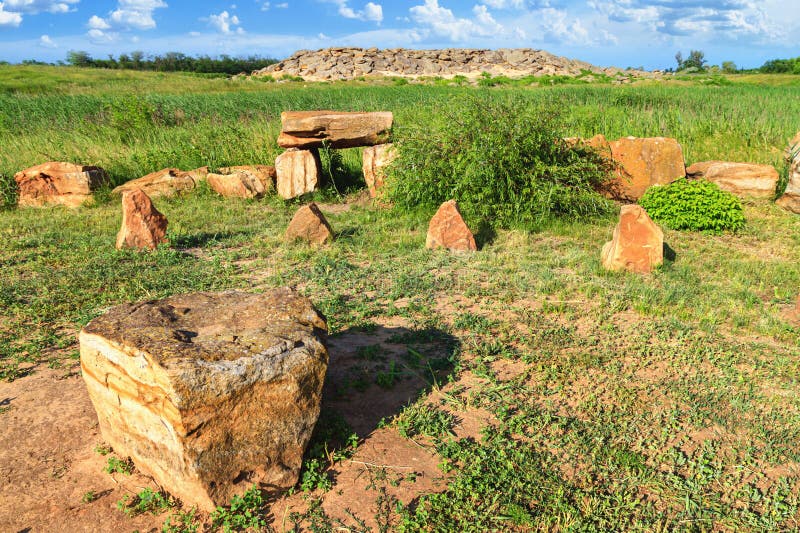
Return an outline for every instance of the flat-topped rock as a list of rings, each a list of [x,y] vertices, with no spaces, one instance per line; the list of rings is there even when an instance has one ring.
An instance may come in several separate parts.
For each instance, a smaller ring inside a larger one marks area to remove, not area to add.
[[[275,162],[276,176],[276,188],[278,195],[285,199],[291,199],[314,191],[320,186],[322,174],[321,163],[317,149],[306,150],[289,149],[277,157]]]
[[[614,230],[613,238],[603,246],[601,254],[602,265],[609,270],[619,271],[623,270],[636,273],[650,273],[656,267],[663,263],[663,253],[664,243],[662,230],[650,218],[644,209],[638,205],[622,205],[619,221]]]
[[[717,184],[722,189],[740,197],[773,198],[775,194],[780,175],[774,167],[767,165],[719,161],[706,161],[693,164],[686,169],[687,176],[693,179],[705,179]]]
[[[189,171],[183,171],[176,168],[166,168],[127,182],[115,188],[112,192],[118,194],[137,189],[144,191],[150,198],[161,196],[172,196],[190,191],[196,188],[200,182],[204,181],[209,170],[207,166]]]
[[[390,139],[394,115],[390,112],[343,112],[322,110],[324,111],[288,111],[281,114],[282,129],[278,139],[278,145],[284,148],[320,148],[326,141],[331,148],[345,148],[367,146],[387,143]]]
[[[375,198],[379,195],[385,184],[386,168],[397,158],[397,153],[392,143],[378,145],[364,148],[362,152],[362,168],[365,181],[367,185],[370,197]]]
[[[618,166],[616,177],[604,189],[609,196],[622,201],[637,201],[650,186],[668,184],[686,175],[685,164],[681,146],[675,139],[661,137],[647,138],[626,137],[609,142],[612,159]]]
[[[108,183],[108,176],[103,168],[63,162],[50,162],[28,168],[15,174],[14,178],[19,191],[18,200],[18,205],[25,206],[64,205],[70,207],[76,207],[93,198],[93,192]]]
[[[322,387],[327,367],[326,321],[309,300],[284,287],[261,295],[240,292],[196,293],[115,307],[89,323],[79,334],[82,373],[98,416],[102,436],[120,456],[130,456],[138,469],[152,476],[165,490],[180,498],[187,507],[195,505],[204,510],[227,504],[232,496],[244,493],[253,483],[264,489],[290,488],[297,482],[303,454],[319,414]]]

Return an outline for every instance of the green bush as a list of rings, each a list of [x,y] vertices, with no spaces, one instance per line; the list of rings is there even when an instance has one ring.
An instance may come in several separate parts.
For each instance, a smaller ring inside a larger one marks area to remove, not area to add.
[[[496,227],[531,226],[554,216],[587,218],[608,212],[610,204],[595,191],[610,176],[610,163],[591,149],[566,143],[559,125],[560,110],[552,106],[535,105],[519,97],[469,96],[452,100],[425,113],[430,120],[395,132],[398,158],[390,168],[387,178],[388,195],[399,209],[432,211],[448,199],[456,199],[466,219]]]
[[[730,193],[722,190],[714,183],[703,180],[689,180],[682,178],[666,186],[655,186],[648,189],[639,202],[653,220],[675,230],[707,231],[713,233],[720,233],[727,230],[734,231],[741,229],[744,225],[745,221],[740,200]]]

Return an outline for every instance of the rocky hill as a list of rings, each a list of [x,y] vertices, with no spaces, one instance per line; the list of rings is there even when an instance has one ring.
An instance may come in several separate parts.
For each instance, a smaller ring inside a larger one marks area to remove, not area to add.
[[[438,76],[449,78],[459,75],[474,79],[486,71],[494,76],[522,77],[530,75],[538,76],[551,75],[577,76],[587,72],[615,77],[657,77],[661,73],[619,69],[615,67],[601,68],[585,62],[557,56],[542,50],[526,49],[454,49],[426,50],[362,48],[324,48],[316,51],[300,50],[287,59],[253,73],[253,75],[298,76],[309,81],[347,80],[363,76],[391,76],[411,78],[423,76]]]

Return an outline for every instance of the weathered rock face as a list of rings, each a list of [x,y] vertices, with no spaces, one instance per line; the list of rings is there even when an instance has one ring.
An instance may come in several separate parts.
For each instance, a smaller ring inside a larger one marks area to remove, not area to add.
[[[329,242],[333,239],[333,232],[325,217],[316,204],[312,202],[306,206],[302,206],[296,213],[287,228],[285,235],[288,240],[303,240],[315,245],[319,245]]]
[[[794,213],[800,214],[800,133],[792,140],[787,151],[787,157],[790,161],[790,167],[788,184],[783,195],[778,199],[776,203],[785,209]]]
[[[108,175],[102,168],[62,162],[49,162],[29,168],[17,173],[14,177],[19,190],[18,205],[23,206],[41,206],[49,204],[63,205],[76,208],[92,198],[93,192],[108,182]]]
[[[206,179],[209,186],[216,192],[225,197],[252,198],[260,198],[267,192],[268,188],[265,183],[269,184],[270,189],[272,185],[271,180],[265,176],[263,178],[259,176],[254,172],[246,170],[234,170],[227,168],[228,173],[215,174],[213,173],[208,174]]]
[[[319,414],[322,387],[327,367],[326,322],[307,299],[288,289],[278,289],[261,295],[236,292],[187,294],[161,300],[119,305],[91,322],[80,332],[81,370],[96,411],[103,438],[122,456],[131,456],[136,466],[185,503],[209,511],[247,490],[254,483],[265,489],[288,488],[296,484],[304,451]]]
[[[208,173],[208,166],[186,172],[175,168],[166,168],[127,182],[115,188],[112,192],[119,194],[136,189],[143,190],[149,197],[172,196],[190,191],[196,188],[201,181],[205,180]]]
[[[390,165],[397,157],[396,151],[391,143],[379,145],[364,148],[362,154],[362,162],[363,174],[369,191],[370,197],[375,198],[378,196],[385,183],[386,167]]]
[[[390,139],[393,117],[392,112],[349,112],[327,111],[290,111],[281,113],[282,130],[278,138],[278,145],[284,148],[298,148],[305,149],[322,147],[325,141],[332,148],[343,148],[369,146],[385,143]]]
[[[686,169],[687,176],[693,179],[704,179],[716,183],[721,189],[742,197],[770,198],[774,197],[779,177],[777,170],[773,166],[745,163],[738,163],[718,161],[707,161],[693,164]]]
[[[275,187],[276,175],[276,171],[274,166],[262,165],[239,165],[237,166],[223,167],[219,169],[219,173],[224,175],[233,174],[237,172],[243,172],[253,177],[261,182],[265,190],[270,190]]]
[[[438,76],[449,78],[457,75],[475,79],[485,72],[512,77],[554,75],[577,76],[584,70],[628,80],[628,76],[653,78],[662,76],[661,72],[625,71],[615,67],[603,68],[584,62],[555,56],[545,51],[530,49],[449,49],[427,50],[360,48],[337,47],[314,51],[300,50],[287,59],[253,73],[253,75],[289,76],[299,76],[309,81],[344,80],[364,76],[391,76],[412,78],[422,76]]]
[[[430,221],[426,239],[426,247],[430,249],[443,248],[453,251],[476,251],[477,247],[474,237],[464,221],[461,215],[455,200],[451,200],[442,204]]]
[[[156,209],[151,200],[142,190],[125,191],[122,196],[122,207],[123,215],[121,228],[117,236],[116,248],[155,249],[160,243],[167,242],[165,237],[168,223],[166,217]]]
[[[650,273],[654,268],[663,263],[663,232],[650,218],[643,208],[637,205],[622,205],[619,222],[615,228],[612,240],[604,245],[601,254],[601,262],[606,269],[613,270],[624,270],[637,273]]]
[[[604,189],[607,195],[618,200],[629,201],[637,201],[650,186],[668,184],[679,178],[684,177],[686,173],[684,160],[681,147],[675,139],[659,137],[651,138],[642,138],[628,137],[609,142],[613,161],[618,165],[617,177]]]
[[[316,190],[321,183],[321,164],[318,152],[314,150],[301,150],[289,149],[277,157],[275,162],[276,176],[276,188],[279,195],[285,199],[291,199]]]

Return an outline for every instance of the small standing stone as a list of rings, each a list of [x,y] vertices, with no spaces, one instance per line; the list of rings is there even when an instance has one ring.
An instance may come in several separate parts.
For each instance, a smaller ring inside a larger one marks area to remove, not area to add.
[[[384,185],[386,172],[385,168],[395,160],[397,155],[392,143],[386,144],[378,145],[364,148],[362,156],[363,164],[363,174],[371,197],[376,199]]]
[[[612,241],[607,242],[603,247],[601,257],[602,264],[606,269],[615,271],[624,270],[637,273],[650,273],[656,267],[663,263],[663,232],[650,218],[644,209],[638,205],[622,205],[619,222],[614,230]]]
[[[140,189],[124,192],[122,198],[122,207],[123,213],[122,226],[117,236],[116,248],[155,249],[160,243],[167,242],[165,237],[168,223],[166,217],[156,209],[148,195]]]
[[[315,245],[320,245],[333,240],[333,232],[325,217],[316,204],[313,202],[298,209],[287,229],[285,235],[288,240],[304,240]]]
[[[314,150],[303,150],[289,149],[277,157],[275,162],[276,174],[276,186],[279,196],[285,199],[291,199],[316,190],[320,183],[321,173],[321,164],[318,152]]]
[[[476,251],[477,247],[474,237],[464,221],[455,200],[450,200],[442,204],[430,221],[426,241],[426,247],[430,249],[443,248],[453,251]]]

